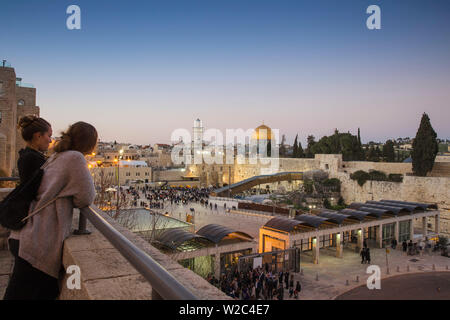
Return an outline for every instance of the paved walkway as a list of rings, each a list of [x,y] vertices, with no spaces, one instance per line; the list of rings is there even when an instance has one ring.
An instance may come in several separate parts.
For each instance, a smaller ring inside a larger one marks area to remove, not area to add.
[[[369,264],[361,264],[360,255],[349,250],[344,250],[344,256],[341,260],[333,256],[334,251],[321,249],[320,256],[320,263],[316,265],[308,261],[310,257],[306,255],[302,255],[301,267],[303,270],[303,276],[299,273],[294,275],[295,281],[299,280],[302,285],[302,291],[300,295],[300,299],[307,300],[328,300],[333,299],[342,294],[359,286],[366,285],[368,277],[372,274],[365,273]],[[387,274],[386,259],[386,253],[385,249],[371,249],[371,265],[378,265],[381,270],[381,287],[383,290],[384,284],[384,280],[398,275],[417,274],[425,274],[436,273],[436,271],[447,272],[450,276],[450,271],[446,269],[450,267],[450,258],[444,257],[437,254],[425,254],[421,256],[407,256],[400,250],[394,250],[390,249],[388,256],[389,274]]]
[[[337,298],[337,300],[423,300],[450,300],[450,272],[431,272],[429,273],[421,273],[406,275],[394,276],[384,280],[380,290],[369,290],[366,286],[362,286],[345,293]]]

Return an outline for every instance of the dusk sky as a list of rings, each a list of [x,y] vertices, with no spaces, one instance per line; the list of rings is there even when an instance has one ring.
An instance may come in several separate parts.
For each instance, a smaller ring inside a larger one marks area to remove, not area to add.
[[[450,0],[321,0],[271,1],[255,0],[111,1],[15,0],[0,2],[0,59],[7,59],[24,82],[35,84],[42,117],[51,122],[56,135],[70,124],[81,120],[91,123],[97,128],[101,139],[142,144],[169,143],[172,131],[178,128],[191,129],[195,119],[200,118],[206,128],[238,128],[249,129],[264,123],[286,135],[288,143],[292,143],[297,132],[304,146],[308,133],[317,138],[334,133],[334,128],[356,134],[359,126],[363,142],[415,136],[423,112],[427,112],[439,138],[450,138]],[[66,26],[66,9],[71,3],[81,7],[81,30],[68,30]],[[381,7],[381,30],[370,30],[366,27],[367,7],[374,4]]]

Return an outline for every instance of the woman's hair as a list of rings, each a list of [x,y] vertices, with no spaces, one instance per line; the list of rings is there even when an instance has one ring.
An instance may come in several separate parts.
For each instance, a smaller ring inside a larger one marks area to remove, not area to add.
[[[96,146],[98,135],[95,127],[87,123],[83,122],[78,122],[71,125],[66,132],[62,132],[62,136],[60,140],[55,144],[54,151],[58,153],[63,152],[69,150],[73,150],[78,151],[84,154],[88,154],[92,152]]]
[[[48,131],[51,127],[50,123],[43,119],[34,115],[28,115],[21,118],[18,123],[18,127],[21,131],[21,134],[24,140],[28,142],[32,141],[34,133],[44,133]]]

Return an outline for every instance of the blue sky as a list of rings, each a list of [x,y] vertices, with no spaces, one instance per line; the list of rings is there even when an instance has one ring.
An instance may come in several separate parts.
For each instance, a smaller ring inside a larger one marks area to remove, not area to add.
[[[171,132],[178,128],[191,129],[194,120],[200,117],[207,128],[252,128],[264,123],[285,133],[291,144],[297,132],[304,143],[309,133],[319,138],[337,129],[356,133],[359,126],[363,141],[384,141],[389,138],[415,136],[422,112],[427,112],[439,137],[450,138],[450,0],[419,0],[263,1],[106,1],[16,0],[2,2],[0,10],[0,27],[2,31],[0,58],[8,60],[15,68],[18,76],[35,85],[42,117],[50,121],[57,132],[79,119],[96,125],[102,139],[144,143],[169,142]],[[66,7],[76,3],[81,9],[82,30],[67,30],[66,25]],[[366,25],[366,8],[373,3],[381,7],[381,30],[367,30]]]

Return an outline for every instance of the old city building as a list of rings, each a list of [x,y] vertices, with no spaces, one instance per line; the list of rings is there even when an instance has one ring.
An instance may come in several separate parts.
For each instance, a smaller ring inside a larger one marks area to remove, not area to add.
[[[17,129],[18,120],[23,116],[33,114],[39,116],[39,108],[36,104],[36,89],[31,85],[22,83],[22,79],[16,77],[15,69],[10,66],[11,65],[4,60],[0,62],[0,175],[9,176],[14,175],[18,156],[18,151],[26,145]]]

